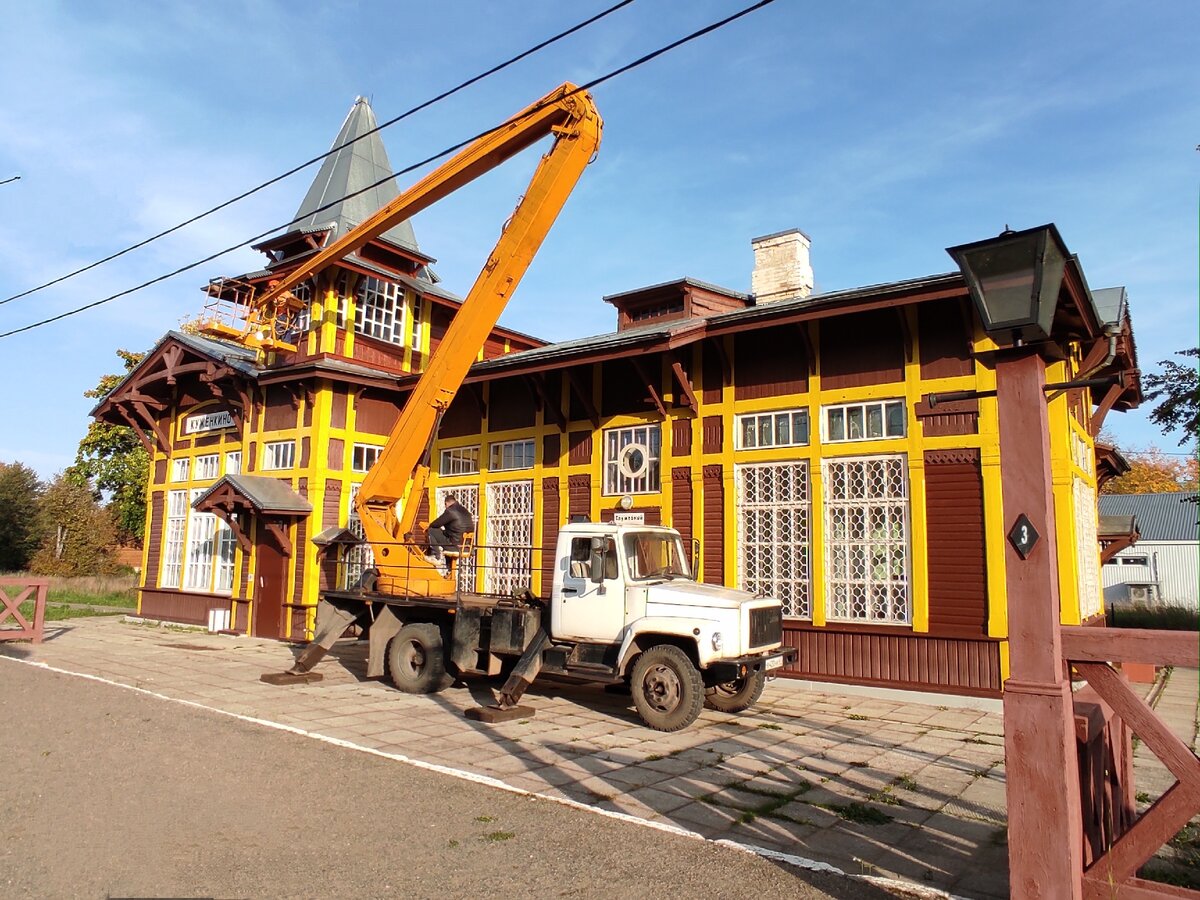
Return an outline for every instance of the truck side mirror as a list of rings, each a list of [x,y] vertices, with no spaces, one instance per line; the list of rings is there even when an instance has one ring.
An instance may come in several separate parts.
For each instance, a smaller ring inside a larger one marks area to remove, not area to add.
[[[597,593],[602,594],[606,592],[604,581],[606,564],[606,553],[607,541],[601,537],[592,537],[591,542],[590,573],[590,580],[598,585]]]

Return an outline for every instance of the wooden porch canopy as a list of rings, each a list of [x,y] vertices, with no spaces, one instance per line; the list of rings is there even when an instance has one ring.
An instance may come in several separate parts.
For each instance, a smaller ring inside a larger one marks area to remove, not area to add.
[[[169,332],[159,343],[91,412],[93,417],[108,424],[131,427],[148,451],[152,453],[156,445],[161,452],[169,454],[171,446],[170,426],[166,413],[186,383],[196,402],[215,399],[224,402],[239,430],[246,410],[250,409],[252,401],[252,385],[256,376],[253,358],[240,348],[177,332]]]
[[[1134,545],[1141,536],[1134,516],[1099,516],[1098,538],[1101,546],[1101,563],[1106,563],[1120,551]]]
[[[211,512],[227,523],[234,534],[243,552],[250,552],[252,543],[245,527],[247,517],[256,516],[286,556],[292,556],[293,550],[284,519],[302,518],[312,513],[312,505],[284,481],[266,476],[246,475],[225,475],[191,504],[198,512]]]

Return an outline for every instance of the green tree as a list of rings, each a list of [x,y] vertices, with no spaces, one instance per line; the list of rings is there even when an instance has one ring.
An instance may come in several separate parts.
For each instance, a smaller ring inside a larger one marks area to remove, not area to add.
[[[1161,360],[1158,365],[1162,367],[1162,371],[1145,376],[1146,399],[1159,401],[1150,415],[1150,420],[1169,431],[1182,431],[1180,445],[1196,440],[1200,433],[1200,376],[1195,363],[1183,365],[1173,360]],[[1175,355],[1195,359],[1200,358],[1200,347],[1178,351]]]
[[[71,474],[85,479],[90,485],[106,494],[120,540],[126,543],[140,543],[144,535],[146,508],[145,495],[149,469],[149,455],[132,428],[92,420],[80,444]],[[104,375],[95,389],[84,392],[84,396],[99,399],[108,395],[141,361],[146,355],[121,349],[116,352],[123,361],[125,372],[118,375]]]
[[[25,570],[41,540],[40,522],[38,514],[40,498],[44,490],[44,486],[33,470],[20,462],[8,463],[0,462],[0,572]]]
[[[39,514],[42,542],[30,564],[30,570],[37,574],[69,577],[73,576],[113,574],[117,568],[112,552],[117,544],[117,529],[111,512],[99,505],[91,489],[79,478],[68,473],[60,473],[45,491],[41,499]]]

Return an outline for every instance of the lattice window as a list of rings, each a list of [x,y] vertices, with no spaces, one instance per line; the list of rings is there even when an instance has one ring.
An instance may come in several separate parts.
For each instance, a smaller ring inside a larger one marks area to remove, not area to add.
[[[605,447],[604,460],[604,495],[651,493],[660,490],[660,452],[661,442],[660,425],[652,425],[613,429],[604,432]]]
[[[740,588],[755,593],[764,593],[782,600],[784,616],[811,619],[810,560],[810,504],[808,463],[800,461],[735,466],[738,533],[738,573]]]
[[[1076,476],[1073,480],[1074,515],[1077,527],[1076,542],[1079,600],[1081,615],[1084,619],[1097,615],[1103,610],[1102,589],[1100,575],[1098,529],[1098,508],[1095,490],[1083,479]]]
[[[487,522],[485,592],[506,595],[530,588],[532,581],[532,555],[534,508],[532,480],[488,484],[487,489]]]
[[[478,528],[479,516],[479,496],[477,487],[455,487],[451,488],[440,488],[435,491],[435,504],[438,511],[445,510],[447,495],[453,495],[461,506],[466,509]],[[475,555],[459,558],[455,566],[457,586],[461,591],[473,593],[476,589],[477,569]],[[475,543],[479,543],[477,534]]]
[[[188,491],[176,490],[168,492],[163,560],[160,570],[160,587],[179,588],[181,583],[183,551],[188,508]]]
[[[347,507],[347,527],[362,543],[348,546],[346,550],[340,578],[340,587],[344,589],[353,589],[357,587],[365,570],[374,566],[374,556],[370,545],[365,542],[365,531],[355,507],[355,499],[361,487],[361,484],[352,484],[349,489]]]
[[[905,456],[901,455],[824,460],[822,464],[825,501],[825,574],[828,616],[832,619],[902,624],[911,623],[911,594],[909,576],[909,500]]]
[[[477,474],[480,470],[480,446],[473,446],[445,449],[440,452],[439,474],[445,476],[469,474]]]
[[[399,344],[403,342],[404,330],[404,292],[401,285],[367,276],[363,279],[358,292],[358,303],[355,330],[370,337],[389,342]]]

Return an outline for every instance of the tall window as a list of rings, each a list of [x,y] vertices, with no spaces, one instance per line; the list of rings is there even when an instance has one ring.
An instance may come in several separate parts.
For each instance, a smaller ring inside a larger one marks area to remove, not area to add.
[[[365,531],[355,506],[355,499],[361,488],[361,484],[351,484],[348,497],[347,527],[362,543],[350,546],[346,549],[345,562],[341,575],[341,588],[352,589],[357,587],[365,570],[374,566],[374,556],[370,545],[365,542]]]
[[[851,441],[904,437],[906,432],[905,406],[903,401],[897,400],[828,406],[823,408],[824,426],[823,440],[831,443]]]
[[[237,475],[241,473],[241,451],[232,451],[225,454],[225,475]]]
[[[352,454],[352,471],[361,473],[365,473],[374,465],[382,451],[381,447],[363,444],[354,444]]]
[[[313,298],[313,284],[311,279],[302,282],[292,287],[291,292],[303,305],[296,318],[294,329],[288,329],[301,333],[307,332],[311,326],[311,306]]]
[[[485,590],[490,593],[511,596],[513,592],[530,588],[532,583],[532,554],[534,511],[533,484],[530,480],[487,484],[487,526]]]
[[[1100,575],[1098,529],[1098,508],[1095,490],[1083,479],[1076,475],[1073,479],[1073,498],[1076,527],[1076,542],[1079,600],[1081,615],[1085,619],[1103,612],[1103,594]]]
[[[439,474],[445,476],[452,475],[475,474],[480,471],[479,456],[481,447],[475,446],[445,449],[440,452]]]
[[[423,331],[422,314],[422,300],[419,294],[414,294],[411,304],[412,332],[410,344],[411,348],[420,351],[422,344]]]
[[[160,587],[177,588],[181,586],[183,550],[188,508],[188,492],[184,490],[173,490],[168,493],[163,561],[160,570]]]
[[[447,495],[454,495],[458,503],[465,508],[479,529],[479,488],[474,486],[460,486],[449,488],[440,488],[435,491],[435,513],[445,510]],[[477,574],[476,555],[472,554],[459,559],[455,569],[458,588],[465,592],[473,592],[477,590]],[[477,531],[476,538],[477,545],[479,536]]]
[[[802,460],[758,465],[740,465],[735,468],[738,533],[738,571],[740,588],[755,593],[762,592],[782,600],[784,616],[811,618],[810,587],[810,509],[808,464]]]
[[[534,464],[534,440],[520,440],[519,441],[497,442],[490,444],[489,469],[495,471],[532,468]]]
[[[263,470],[280,470],[293,468],[295,463],[295,440],[272,442],[264,444],[264,451]]]
[[[890,624],[911,623],[911,594],[909,578],[909,497],[904,455],[824,460],[822,464],[825,499],[825,577],[829,619]]]
[[[807,410],[786,410],[776,412],[742,415],[737,417],[737,428],[736,433],[738,449],[751,449],[793,446],[804,446],[809,444],[809,419]]]
[[[363,278],[359,286],[356,325],[356,331],[376,339],[398,344],[403,342],[404,291],[400,285],[368,276]]]
[[[201,513],[191,509],[189,515],[184,589],[207,591],[211,589],[213,570],[217,518],[213,513]],[[198,489],[191,492],[190,500],[194,503],[197,498],[203,491]]]
[[[604,460],[605,469],[604,482],[604,495],[613,495],[657,492],[660,488],[660,425],[652,425],[613,429],[604,432],[605,445]]]

